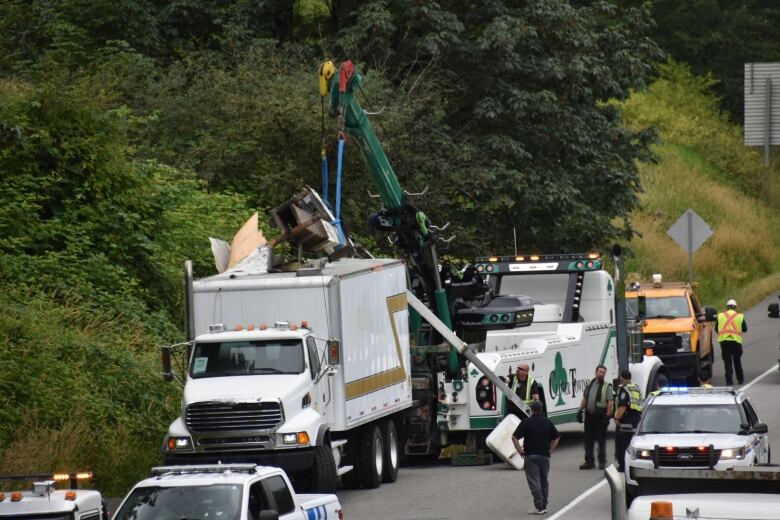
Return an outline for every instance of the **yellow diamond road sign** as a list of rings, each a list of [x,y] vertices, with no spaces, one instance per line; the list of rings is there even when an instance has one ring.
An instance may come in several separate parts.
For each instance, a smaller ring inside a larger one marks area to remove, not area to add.
[[[680,216],[680,217],[667,231],[668,235],[689,254],[695,252],[714,232],[707,223],[690,208]]]

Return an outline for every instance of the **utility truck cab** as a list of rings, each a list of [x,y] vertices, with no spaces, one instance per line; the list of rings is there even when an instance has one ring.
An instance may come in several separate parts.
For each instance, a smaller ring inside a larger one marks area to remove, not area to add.
[[[101,495],[98,491],[78,489],[77,481],[89,478],[93,475],[87,471],[76,474],[55,474],[9,475],[0,476],[1,481],[32,481],[30,490],[18,491],[0,492],[0,519],[41,520],[108,520],[108,513]],[[55,481],[70,481],[69,489],[56,489]]]

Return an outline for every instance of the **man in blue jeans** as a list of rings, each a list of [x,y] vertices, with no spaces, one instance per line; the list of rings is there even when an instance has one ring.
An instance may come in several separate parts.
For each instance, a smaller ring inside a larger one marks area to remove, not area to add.
[[[532,402],[530,406],[532,415],[520,423],[513,436],[513,442],[518,453],[525,458],[524,466],[527,481],[534,500],[534,505],[527,513],[541,515],[546,514],[549,490],[548,481],[548,476],[550,465],[550,453],[555,450],[559,442],[560,435],[556,428],[549,419],[542,414],[543,407],[541,402],[537,400]],[[522,438],[524,440],[523,445],[518,440]]]

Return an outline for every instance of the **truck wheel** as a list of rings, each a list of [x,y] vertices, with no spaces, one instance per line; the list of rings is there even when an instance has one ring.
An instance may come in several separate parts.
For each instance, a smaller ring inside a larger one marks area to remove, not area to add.
[[[382,438],[384,446],[383,455],[384,459],[383,464],[384,469],[382,481],[386,483],[391,483],[397,480],[398,471],[400,463],[399,444],[399,439],[395,423],[391,418],[383,423],[381,428],[382,432]]]
[[[379,427],[375,425],[369,425],[361,434],[357,457],[358,463],[359,478],[363,488],[368,489],[374,489],[381,485],[383,473],[384,445]]]
[[[316,493],[334,493],[336,489],[336,484],[337,476],[334,457],[331,448],[326,445],[319,445],[314,447],[314,466],[311,478],[311,486]]]

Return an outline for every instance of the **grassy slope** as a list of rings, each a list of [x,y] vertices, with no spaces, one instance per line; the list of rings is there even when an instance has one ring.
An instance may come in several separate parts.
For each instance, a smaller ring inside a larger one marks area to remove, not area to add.
[[[661,78],[646,91],[634,95],[623,105],[627,124],[636,128],[654,125],[660,130],[661,143],[656,146],[657,163],[639,165],[645,193],[641,194],[641,207],[634,215],[634,223],[641,236],[631,241],[630,248],[634,254],[627,262],[629,277],[648,279],[653,272],[661,272],[666,280],[688,280],[687,255],[665,232],[689,206],[710,225],[715,234],[694,254],[694,279],[699,285],[698,292],[704,304],[722,308],[727,298],[736,298],[742,308],[747,308],[780,287],[780,221],[776,208],[780,200],[774,187],[762,191],[763,170],[759,154],[742,146],[741,129],[729,124],[717,110],[717,100],[707,93],[708,78],[694,78],[683,66],[668,63],[661,68]]]

